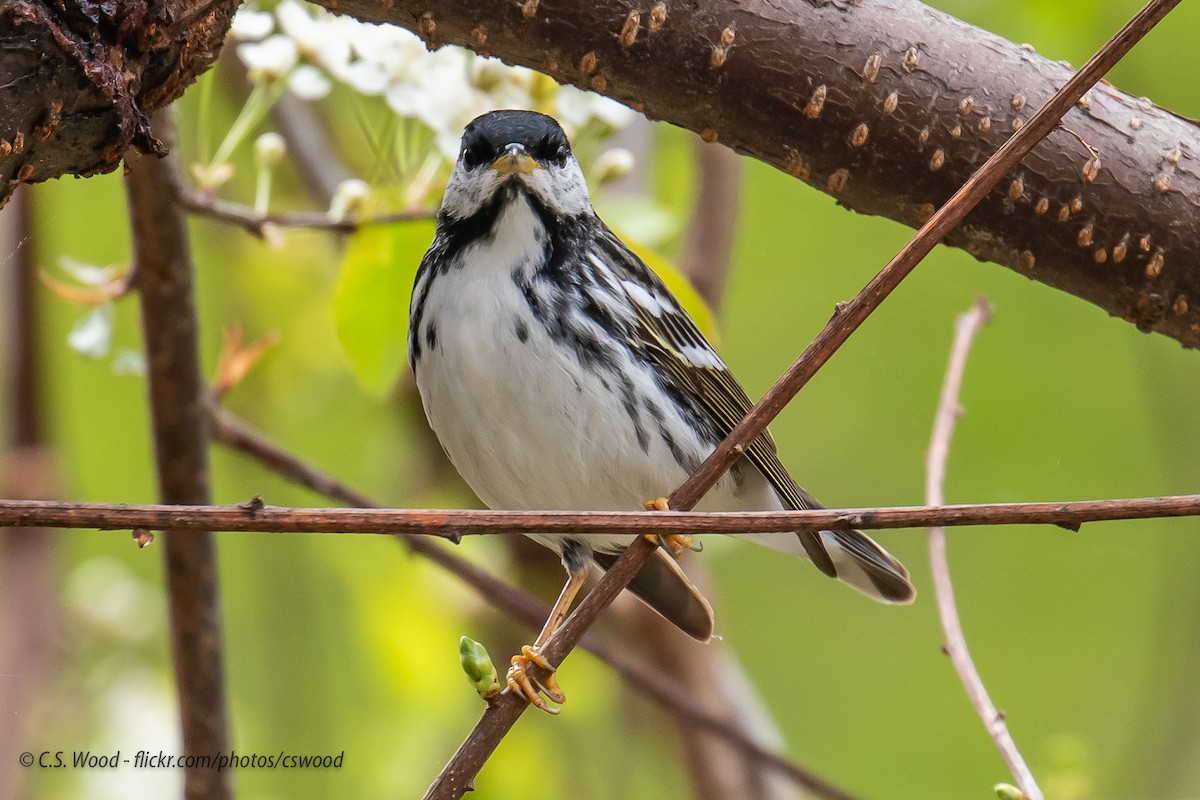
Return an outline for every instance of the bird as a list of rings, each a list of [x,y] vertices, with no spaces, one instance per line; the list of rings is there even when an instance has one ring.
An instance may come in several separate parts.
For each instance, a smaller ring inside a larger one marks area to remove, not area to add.
[[[748,395],[663,281],[602,221],[593,208],[585,177],[561,126],[550,116],[527,110],[500,110],[481,115],[467,125],[438,212],[434,237],[416,272],[410,308],[407,353],[428,421],[453,465],[482,502],[492,509],[621,510],[664,506],[662,499],[686,479],[752,406]],[[635,535],[529,533],[529,537],[559,553],[568,579],[541,633],[513,659],[505,681],[512,691],[551,713],[567,699],[540,650],[565,617],[590,568],[608,569]],[[743,537],[809,559],[822,572],[885,604],[911,604],[916,593],[904,566],[862,531],[841,530],[751,534]],[[769,431],[761,434],[697,506],[698,510],[767,511],[821,508],[818,502],[795,482],[781,462]],[[707,642],[715,633],[712,607],[675,562],[684,541],[657,550],[627,588],[690,637]],[[549,670],[549,680],[530,681],[531,663]]]

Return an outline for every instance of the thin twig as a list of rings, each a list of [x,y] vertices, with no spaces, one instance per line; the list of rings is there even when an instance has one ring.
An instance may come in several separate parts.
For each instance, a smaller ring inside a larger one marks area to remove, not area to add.
[[[967,695],[1019,787],[1028,800],[1043,800],[1043,795],[1011,736],[1004,717],[994,705],[970,655],[959,617],[949,568],[944,527],[929,528],[929,548],[935,597],[946,642],[945,650],[966,691]],[[959,396],[967,359],[976,334],[991,319],[992,309],[982,297],[957,321],[955,338],[946,373],[926,461],[926,502],[931,505],[944,504],[944,483],[950,443],[957,420],[960,415]]]
[[[210,500],[208,478],[209,417],[207,411],[207,391],[200,373],[199,322],[195,304],[192,256],[184,216],[177,205],[162,200],[177,195],[180,182],[173,148],[164,160],[145,156],[130,160],[126,185],[132,232],[137,291],[140,299],[146,352],[147,378],[160,496],[165,503],[206,503]],[[207,532],[184,534],[169,531],[164,542],[165,575],[169,608],[171,649],[179,703],[184,753],[192,755],[226,752],[229,743],[224,665],[224,647],[214,538]],[[197,766],[184,772],[184,793],[187,800],[228,800],[233,795],[231,774]],[[169,145],[174,141],[174,128],[169,109],[154,115],[154,134]]]
[[[749,759],[787,777],[814,795],[829,800],[856,800],[850,794],[756,742],[734,721],[713,715],[663,672],[630,663],[617,656],[616,649],[590,631],[580,645],[616,671],[631,688],[657,701],[682,724],[706,731],[723,739]],[[373,500],[268,440],[247,423],[224,409],[217,409],[214,423],[214,436],[217,441],[256,460],[283,477],[319,493],[357,507],[378,507]],[[489,604],[528,626],[538,629],[550,610],[527,591],[510,586],[438,544],[429,537],[397,536],[406,547],[438,564],[473,589]]]
[[[735,534],[813,530],[891,529],[1026,524],[1049,524],[1073,530],[1088,522],[1200,516],[1200,494],[1156,497],[1058,502],[1006,503],[831,509],[773,512],[617,512],[305,508],[275,507],[257,500],[235,505],[172,505],[0,500],[0,526],[22,527],[41,526],[119,530],[138,528],[190,531],[213,530],[230,532],[419,535],[458,541],[464,536],[529,533],[562,534]]]
[[[422,209],[391,212],[361,219],[333,219],[323,212],[301,211],[282,213],[258,213],[251,207],[217,198],[200,192],[181,190],[178,196],[180,205],[188,211],[239,226],[258,238],[264,238],[269,227],[307,228],[342,233],[352,233],[366,226],[434,219],[436,212]]]
[[[968,180],[925,224],[853,300],[838,309],[832,319],[788,370],[670,498],[670,508],[691,509],[766,428],[770,422],[940,240],[944,238],[1031,149],[1054,129],[1062,117],[1083,95],[1179,2],[1179,0],[1152,0],[1109,41],[1010,138]]]

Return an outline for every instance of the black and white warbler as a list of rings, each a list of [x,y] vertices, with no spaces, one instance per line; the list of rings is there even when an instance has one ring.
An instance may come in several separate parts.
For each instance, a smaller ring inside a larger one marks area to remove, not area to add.
[[[504,509],[630,510],[677,487],[752,406],[746,393],[665,285],[594,213],[581,169],[560,126],[549,116],[527,111],[499,111],[481,116],[469,124],[439,212],[436,235],[417,272],[410,311],[409,356],[429,422],[458,471],[488,507]],[[885,603],[910,603],[915,594],[904,566],[863,533],[829,532],[755,535],[744,537],[812,560],[818,569]],[[770,435],[764,433],[697,507],[702,510],[776,510],[820,507],[783,468]],[[532,536],[560,553],[569,578],[553,614],[533,645],[514,658],[508,684],[542,708],[538,687],[558,703],[564,699],[556,683],[533,688],[524,672],[530,662],[546,665],[537,652],[564,617],[591,563],[610,566],[632,536]],[[668,554],[659,549],[628,588],[687,634],[704,641],[713,635],[712,609]]]

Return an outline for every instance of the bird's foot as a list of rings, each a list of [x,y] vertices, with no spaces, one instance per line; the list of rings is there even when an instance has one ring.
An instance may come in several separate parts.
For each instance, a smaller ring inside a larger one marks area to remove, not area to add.
[[[524,645],[521,653],[512,657],[510,668],[506,675],[506,682],[510,690],[541,710],[554,715],[560,714],[560,709],[550,705],[542,698],[542,694],[558,705],[565,703],[566,698],[555,676],[555,668],[540,654],[539,649],[529,645]],[[530,665],[536,665],[547,671],[549,675],[544,682],[529,673]]]
[[[643,504],[644,509],[648,511],[666,511],[670,510],[669,501],[667,497],[659,497],[646,500]]]
[[[685,550],[701,551],[702,547],[698,541],[693,544],[693,538],[684,534],[675,534],[659,535],[647,534],[647,537],[660,544],[676,559],[680,559]],[[670,511],[669,500],[665,497],[658,497],[644,501],[643,506],[647,511]]]

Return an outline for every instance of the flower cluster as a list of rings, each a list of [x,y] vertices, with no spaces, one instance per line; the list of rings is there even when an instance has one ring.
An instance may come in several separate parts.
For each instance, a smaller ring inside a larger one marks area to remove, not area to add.
[[[612,100],[568,86],[559,87],[531,70],[508,66],[495,59],[482,57],[460,48],[444,47],[430,53],[417,35],[396,26],[367,24],[296,0],[281,0],[270,13],[245,4],[236,14],[231,33],[240,42],[236,52],[255,81],[285,81],[290,91],[305,100],[317,100],[327,95],[336,81],[365,96],[381,97],[399,117],[417,120],[433,133],[439,152],[449,161],[455,158],[462,129],[474,116],[499,108],[543,108],[557,118],[571,135],[594,123],[615,131],[630,122],[633,112]]]

